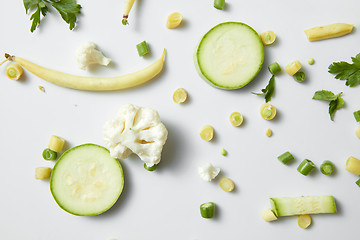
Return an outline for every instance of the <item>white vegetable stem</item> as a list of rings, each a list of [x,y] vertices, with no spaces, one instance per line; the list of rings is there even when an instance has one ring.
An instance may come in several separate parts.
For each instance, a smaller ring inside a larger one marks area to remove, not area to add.
[[[135,1],[136,0],[126,0],[124,10],[122,23],[123,25],[127,25],[128,23],[127,19],[130,11]]]
[[[165,56],[165,48],[162,55],[158,60],[153,63],[145,68],[133,73],[130,73],[122,76],[105,78],[77,76],[46,68],[35,64],[29,61],[19,57],[11,56],[9,54],[5,54],[5,57],[10,60],[16,62],[26,69],[42,79],[47,81],[64,87],[81,90],[96,91],[107,91],[124,89],[134,87],[144,83],[150,80],[160,73],[163,67]]]

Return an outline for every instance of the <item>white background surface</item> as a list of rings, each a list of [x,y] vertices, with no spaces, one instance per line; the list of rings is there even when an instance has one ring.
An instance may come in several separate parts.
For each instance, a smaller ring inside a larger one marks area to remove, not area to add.
[[[358,28],[360,3],[356,0],[330,1],[288,1],[274,0],[242,1],[228,0],[225,11],[214,9],[212,1],[199,0],[195,1],[137,0],[130,14],[130,26],[120,25],[124,0],[79,1],[83,8],[76,31],[70,31],[56,12],[50,13],[34,33],[30,33],[30,16],[26,14],[21,1],[0,1],[0,55],[5,52],[22,57],[44,66],[79,75],[114,76],[138,70],[157,59],[165,46],[167,50],[166,66],[161,75],[149,84],[131,90],[97,93],[66,89],[46,82],[27,72],[24,80],[16,82],[6,78],[4,65],[0,69],[0,147],[0,182],[1,190],[0,239],[30,239],[49,240],[77,239],[92,240],[121,239],[178,240],[238,238],[247,239],[275,238],[280,239],[347,239],[358,233],[360,189],[355,184],[357,177],[344,170],[345,161],[350,156],[360,157],[359,147],[360,141],[355,135],[357,125],[351,113],[360,108],[360,86],[350,88],[327,72],[327,67],[334,61],[346,60],[360,52],[360,32],[356,30],[348,36],[319,42],[308,42],[303,30],[315,26],[339,22],[353,23]],[[169,137],[163,151],[162,161],[156,172],[147,172],[137,157],[121,160],[125,173],[125,188],[119,200],[111,210],[99,216],[79,217],[68,214],[58,207],[50,194],[48,181],[34,180],[34,169],[39,166],[53,166],[53,162],[44,161],[41,156],[42,150],[47,146],[50,135],[55,134],[67,139],[69,147],[89,142],[102,145],[102,125],[108,119],[116,115],[118,108],[126,102],[157,109],[169,132]],[[272,29],[278,36],[275,44],[265,48],[264,68],[255,80],[245,88],[233,91],[215,89],[206,83],[197,75],[193,62],[193,52],[202,35],[218,23],[231,20],[247,23],[259,33]],[[270,206],[269,197],[333,194],[336,199],[339,214],[313,216],[312,227],[306,230],[298,228],[296,217],[288,217],[272,223],[264,222],[259,213]],[[296,58],[303,63],[308,79],[303,83],[297,83],[284,72],[276,78],[276,93],[272,101],[279,111],[276,120],[264,121],[257,112],[264,99],[250,93],[266,86],[271,76],[265,67],[277,60],[282,67]],[[75,50],[83,41],[93,40],[107,56],[114,60],[109,68],[99,67],[86,72],[77,68],[74,56]],[[232,193],[223,192],[218,186],[219,177],[212,183],[205,182],[197,176],[197,167],[208,160],[220,168],[223,176],[233,179],[237,190]],[[330,121],[326,102],[312,100],[313,93],[321,88],[342,93],[347,105],[336,113],[334,122]],[[297,165],[305,158],[310,158],[318,167],[324,159],[333,161],[338,169],[333,176],[324,176],[319,171],[305,178],[296,171]],[[211,220],[201,219],[198,205],[211,200],[217,204],[216,218]],[[175,11],[182,13],[185,21],[181,28],[170,30],[165,28],[166,16]],[[217,134],[213,142],[200,140],[199,131],[204,124],[212,124]],[[172,102],[173,90],[184,87],[189,94],[188,104],[178,105]],[[246,119],[241,127],[233,128],[227,119],[232,111],[240,111]],[[149,42],[152,54],[144,58],[138,57],[135,45],[144,40]],[[294,154],[296,162],[288,166],[282,165],[275,157],[288,150]],[[275,134],[270,138],[266,138],[264,131],[270,127]],[[223,147],[229,151],[228,157],[222,157],[219,150]],[[316,59],[313,67],[306,64],[309,57]],[[39,85],[45,86],[46,94],[38,90]]]

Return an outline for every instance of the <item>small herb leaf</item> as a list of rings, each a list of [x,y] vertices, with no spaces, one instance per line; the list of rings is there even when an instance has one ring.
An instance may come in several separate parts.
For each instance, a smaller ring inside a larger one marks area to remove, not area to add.
[[[275,90],[275,77],[273,74],[269,81],[268,85],[263,89],[261,89],[261,92],[263,93],[257,93],[251,92],[256,95],[260,95],[265,96],[265,101],[267,102],[271,101],[272,96]]]
[[[313,95],[313,99],[317,100],[332,101],[337,99],[337,96],[333,93],[330,91],[324,90],[319,91],[315,92],[314,97]]]
[[[335,113],[338,109],[342,108],[345,102],[341,96],[342,94],[342,92],[336,95],[330,91],[325,90],[315,92],[313,99],[318,100],[329,101],[329,111],[330,119],[333,121]]]
[[[329,73],[336,74],[334,78],[341,80],[346,80],[345,85],[352,87],[356,86],[356,85],[360,84],[360,54],[357,54],[356,57],[351,58],[353,63],[351,64],[347,62],[342,61],[338,62],[334,62],[328,67],[329,71]]]

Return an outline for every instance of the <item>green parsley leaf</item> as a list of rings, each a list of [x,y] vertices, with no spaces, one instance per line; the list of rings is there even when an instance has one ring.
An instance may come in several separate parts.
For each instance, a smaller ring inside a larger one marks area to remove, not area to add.
[[[252,92],[253,94],[258,95],[265,96],[265,101],[267,102],[271,101],[272,96],[275,90],[275,77],[273,74],[269,81],[268,85],[263,89],[261,89],[261,92],[263,93],[256,93]]]
[[[347,62],[342,61],[340,62],[334,62],[328,67],[329,71],[327,72],[334,74],[336,74],[335,78],[341,80],[346,80],[345,85],[352,87],[353,87],[360,84],[360,54],[357,54],[356,57],[351,58],[353,63],[351,64]]]
[[[335,113],[338,109],[342,108],[345,102],[343,98],[341,97],[342,93],[340,93],[336,95],[330,91],[324,90],[315,92],[313,99],[318,100],[329,101],[329,109],[330,119],[333,121]]]
[[[70,30],[74,29],[77,19],[77,15],[80,14],[81,5],[77,4],[75,0],[22,0],[27,14],[30,11],[35,10],[35,12],[31,15],[30,20],[32,20],[32,23],[30,31],[32,32],[39,26],[41,19],[42,14],[44,18],[49,10],[48,7],[51,6],[55,8],[60,14],[64,21],[69,24]]]

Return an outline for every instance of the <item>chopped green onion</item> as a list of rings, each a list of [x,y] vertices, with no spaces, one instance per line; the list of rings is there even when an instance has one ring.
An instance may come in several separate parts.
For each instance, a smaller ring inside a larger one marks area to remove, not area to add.
[[[305,176],[306,176],[315,168],[315,164],[311,161],[307,159],[306,159],[302,161],[300,165],[299,165],[297,169],[298,171],[299,172]]]
[[[223,148],[221,149],[221,153],[224,157],[225,156],[227,155],[227,151]]]
[[[332,174],[334,170],[334,166],[332,162],[327,160],[323,162],[320,167],[320,171],[325,175],[330,175]]]
[[[268,68],[271,74],[274,75],[275,75],[281,71],[281,69],[280,65],[276,62],[272,63],[271,66],[270,64]]]
[[[304,81],[306,76],[304,72],[300,71],[297,72],[293,75],[294,79],[298,82],[302,82]]]
[[[200,208],[201,216],[204,218],[208,218],[206,219],[212,218],[214,217],[215,209],[215,204],[212,202],[207,202],[209,203],[205,203],[200,206]]]
[[[214,6],[216,9],[223,10],[225,5],[225,0],[214,0]]]
[[[149,171],[152,171],[156,170],[157,166],[157,164],[154,165],[150,167],[145,164],[147,163],[144,163],[144,168]]]
[[[313,65],[315,61],[314,58],[309,58],[308,60],[308,64],[311,65]]]
[[[356,183],[360,188],[360,179],[356,181]]]
[[[286,164],[293,160],[294,160],[294,159],[293,155],[289,152],[286,152],[282,154],[283,155],[278,156],[278,159],[284,164]]]
[[[353,113],[353,114],[355,118],[356,121],[359,122],[360,122],[360,110],[356,111]]]
[[[43,151],[42,155],[45,160],[55,160],[57,157],[57,152],[54,151],[48,148],[47,148]]]
[[[145,42],[147,41],[144,41],[140,43],[136,45],[136,46],[139,56],[143,56],[147,54],[148,52],[149,54],[149,48],[147,43]]]

